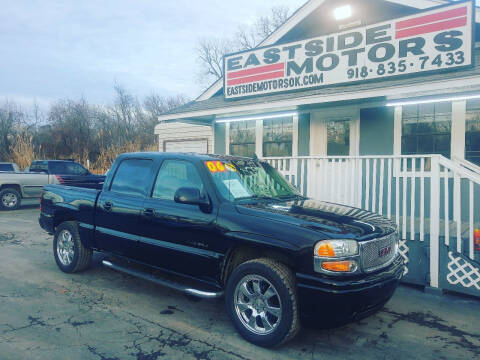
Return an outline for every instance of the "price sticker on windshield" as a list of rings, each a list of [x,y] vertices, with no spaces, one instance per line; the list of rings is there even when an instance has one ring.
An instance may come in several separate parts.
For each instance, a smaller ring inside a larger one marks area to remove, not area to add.
[[[220,172],[225,172],[227,171],[225,166],[224,165],[221,161],[206,161],[205,164],[209,170],[209,171],[213,173]]]

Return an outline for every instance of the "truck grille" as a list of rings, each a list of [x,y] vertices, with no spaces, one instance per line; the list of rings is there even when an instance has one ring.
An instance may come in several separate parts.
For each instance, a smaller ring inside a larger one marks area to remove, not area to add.
[[[362,267],[365,272],[371,272],[377,270],[390,264],[396,256],[397,250],[397,243],[398,233],[394,232],[392,234],[379,238],[361,243],[361,255]]]

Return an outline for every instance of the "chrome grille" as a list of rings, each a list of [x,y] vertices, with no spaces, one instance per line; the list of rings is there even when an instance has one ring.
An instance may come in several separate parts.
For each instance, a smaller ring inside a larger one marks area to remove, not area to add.
[[[395,232],[391,234],[383,237],[360,243],[361,247],[361,257],[362,267],[365,272],[371,272],[381,268],[390,264],[395,257],[397,252],[397,243],[398,233]],[[382,256],[380,255],[390,247],[390,252]]]

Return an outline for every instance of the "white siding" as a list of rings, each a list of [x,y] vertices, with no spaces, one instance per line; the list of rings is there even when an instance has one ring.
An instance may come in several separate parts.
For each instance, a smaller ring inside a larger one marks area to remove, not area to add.
[[[208,153],[208,140],[167,140],[164,142],[165,146],[165,152],[187,152],[204,153]]]
[[[160,122],[155,128],[155,134],[159,136],[159,151],[164,151],[164,142],[166,141],[193,140],[208,139],[208,152],[213,154],[213,127],[209,125],[202,125],[179,122]]]

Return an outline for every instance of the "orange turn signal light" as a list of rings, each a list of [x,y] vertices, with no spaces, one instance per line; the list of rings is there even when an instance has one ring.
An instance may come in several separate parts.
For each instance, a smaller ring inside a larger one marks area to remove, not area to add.
[[[319,247],[318,245],[317,254],[318,256],[323,257],[333,257],[335,256],[335,252],[333,247],[332,244],[328,243],[322,243]]]
[[[322,268],[329,271],[340,272],[352,272],[356,270],[356,262],[352,261],[335,261],[331,262],[323,262],[322,264]]]

